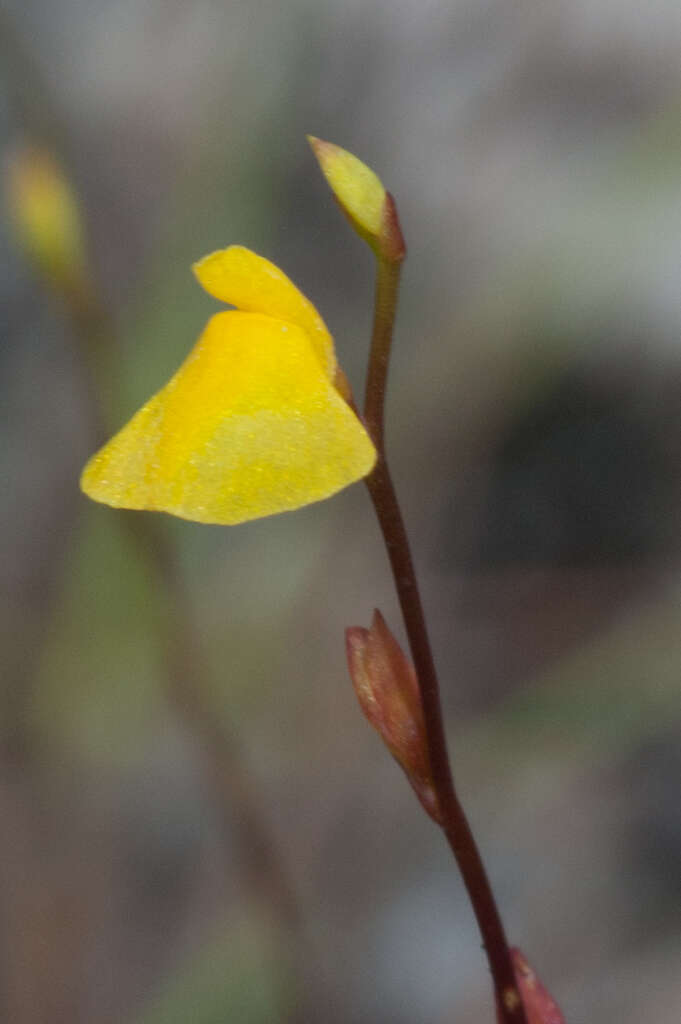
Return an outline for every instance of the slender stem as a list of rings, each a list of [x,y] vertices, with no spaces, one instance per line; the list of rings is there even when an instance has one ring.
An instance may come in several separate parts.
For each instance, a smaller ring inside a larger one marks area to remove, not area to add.
[[[367,484],[386,545],[419,684],[425,721],[431,774],[443,820],[443,829],[460,870],[474,910],[488,957],[496,991],[504,1010],[501,1020],[506,1024],[527,1024],[518,994],[509,950],[500,916],[482,860],[470,827],[454,787],[448,757],[438,682],[407,535],[394,488],[385,459],[381,457]]]
[[[258,795],[245,762],[238,737],[216,714],[210,698],[211,681],[174,547],[157,519],[137,512],[118,511],[128,535],[153,571],[165,600],[163,632],[166,696],[187,731],[195,738],[200,763],[225,832],[234,837],[242,871],[256,903],[267,910],[287,937],[287,949],[294,978],[295,1000],[287,1015],[288,1024],[303,1024],[314,1000],[320,996],[309,968],[312,956],[293,884],[287,874],[271,829],[260,811]],[[94,289],[85,294],[73,293],[67,296],[84,375],[91,433],[101,443],[108,434],[103,422],[101,395],[108,355],[114,348],[111,316]]]
[[[374,328],[366,394],[365,421],[379,452],[377,465],[366,481],[385,542],[419,684],[425,723],[431,775],[443,820],[443,829],[457,863],[474,910],[488,959],[496,993],[500,1024],[528,1024],[517,986],[511,957],[502,922],[476,842],[454,786],[448,755],[440,697],[440,689],[406,530],[385,455],[383,417],[387,373],[399,282],[400,265],[378,259]]]
[[[372,337],[366,384],[364,418],[367,428],[379,452],[384,453],[384,401],[393,329],[396,312],[400,278],[401,262],[392,262],[378,257],[377,268]]]
[[[246,764],[237,735],[218,719],[210,699],[211,679],[202,651],[175,551],[160,523],[138,513],[119,513],[129,536],[150,564],[166,602],[163,637],[166,666],[165,683],[168,700],[197,745],[200,762],[221,822],[238,849],[241,866],[255,901],[268,910],[286,936],[298,1003],[287,1016],[291,1024],[303,1021],[316,993],[310,965],[313,960],[293,885],[287,873],[268,823],[260,811],[257,793]],[[87,427],[93,445],[103,443],[108,435],[103,408],[112,377],[109,363],[115,348],[113,319],[94,283],[79,279],[62,283],[59,291],[72,323],[82,379]],[[56,153],[64,164],[69,141],[60,113],[11,19],[0,7],[0,50],[18,120],[27,137]],[[30,693],[29,676],[35,663],[27,658],[24,673],[17,673],[16,706],[22,693]],[[16,730],[11,752],[17,757],[17,742],[28,750],[28,738]],[[19,711],[23,727],[25,700]],[[5,745],[0,737],[0,758]]]

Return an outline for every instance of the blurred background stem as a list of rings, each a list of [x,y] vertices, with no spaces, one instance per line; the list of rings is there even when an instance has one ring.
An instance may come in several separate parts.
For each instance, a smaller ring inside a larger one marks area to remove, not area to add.
[[[287,874],[271,830],[260,809],[259,799],[237,736],[221,721],[210,697],[210,676],[193,621],[193,613],[178,563],[177,555],[161,520],[150,515],[120,510],[127,534],[154,573],[158,593],[163,596],[166,612],[163,617],[164,679],[167,698],[187,731],[196,739],[203,772],[214,801],[226,836],[236,840],[240,869],[256,905],[275,922],[281,932],[294,981],[295,996],[286,1019],[296,1024],[310,1019],[311,1008],[307,1004],[315,1001],[309,950],[293,884]],[[104,424],[99,397],[108,378],[107,367],[115,347],[111,319],[93,288],[65,293],[84,375],[94,449],[112,433]]]
[[[286,871],[270,827],[261,810],[258,795],[236,736],[221,720],[212,704],[209,672],[194,625],[193,613],[172,542],[160,521],[142,514],[120,511],[128,536],[155,575],[157,592],[165,607],[162,622],[165,669],[163,675],[167,698],[188,733],[196,739],[202,771],[218,813],[222,830],[236,846],[240,868],[254,902],[281,934],[292,984],[282,998],[282,1006],[291,1007],[284,1017],[293,1023],[313,1019],[317,976],[311,966],[314,961],[304,929],[293,884]],[[70,320],[81,373],[87,425],[93,451],[112,434],[103,412],[104,398],[112,380],[111,358],[116,349],[113,320],[90,277],[86,243],[82,260],[65,269],[59,260],[58,274],[51,274],[32,251],[27,252],[64,304]],[[60,171],[67,162],[67,136],[38,68],[6,13],[0,9],[0,53],[28,146]],[[36,760],[37,748],[30,724],[30,712],[41,639],[36,635],[31,657],[9,682],[6,704],[13,714],[3,727],[2,756],[24,768]],[[46,631],[55,592],[56,565],[47,574],[53,585],[41,621]],[[67,194],[72,191],[67,178],[57,183]]]

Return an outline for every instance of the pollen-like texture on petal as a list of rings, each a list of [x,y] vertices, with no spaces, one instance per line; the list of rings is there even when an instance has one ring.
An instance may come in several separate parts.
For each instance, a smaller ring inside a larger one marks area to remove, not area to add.
[[[331,384],[306,331],[292,321],[255,313],[228,311],[212,317],[195,347],[173,378],[88,463],[80,480],[83,491],[94,499],[116,507],[164,511],[187,519],[210,523],[232,524],[292,509],[329,496],[371,472],[376,457],[374,447],[359,420]]]
[[[210,295],[243,311],[260,313],[295,324],[309,334],[315,351],[329,380],[333,379],[336,367],[336,361],[332,339],[321,317],[314,306],[278,267],[263,257],[242,246],[231,247],[211,253],[194,264],[193,270],[199,282]]]

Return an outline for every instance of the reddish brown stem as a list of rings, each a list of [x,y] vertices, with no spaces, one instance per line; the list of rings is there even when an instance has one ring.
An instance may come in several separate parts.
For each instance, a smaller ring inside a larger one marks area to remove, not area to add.
[[[365,423],[379,453],[384,454],[384,401],[393,329],[397,306],[401,266],[401,262],[389,262],[378,257],[374,304],[374,315],[371,346],[366,382],[364,416]]]
[[[518,990],[509,947],[490,883],[471,829],[455,790],[448,755],[441,705],[439,685],[407,534],[385,455],[383,425],[385,392],[393,325],[399,284],[400,264],[378,260],[374,328],[366,393],[365,420],[379,453],[376,467],[366,481],[385,542],[419,684],[426,727],[428,753],[433,782],[443,819],[443,829],[460,871],[478,923],[492,974],[497,1001],[500,1024],[528,1024]]]

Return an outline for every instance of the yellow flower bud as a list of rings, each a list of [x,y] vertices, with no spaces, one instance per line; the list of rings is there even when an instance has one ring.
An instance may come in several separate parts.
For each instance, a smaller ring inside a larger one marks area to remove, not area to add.
[[[29,257],[52,285],[61,289],[81,287],[86,279],[86,248],[78,201],[64,173],[48,152],[32,146],[24,146],[12,152],[6,168],[6,194],[9,213],[19,242]]]
[[[308,140],[337,201],[359,235],[370,244],[377,254],[392,262],[402,260],[406,252],[393,199],[373,170],[351,153],[332,143],[308,135]]]

